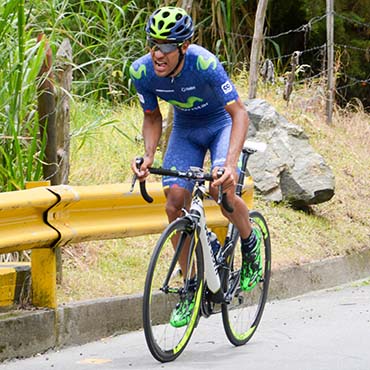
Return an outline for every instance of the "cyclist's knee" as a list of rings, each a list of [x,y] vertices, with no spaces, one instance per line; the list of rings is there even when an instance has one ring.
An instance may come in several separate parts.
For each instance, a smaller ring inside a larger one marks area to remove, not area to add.
[[[167,201],[166,206],[166,212],[169,219],[171,221],[175,219],[181,215],[181,206],[180,208],[175,204],[172,202]]]
[[[166,212],[169,219],[171,221],[181,216],[182,208],[189,208],[190,198],[190,192],[183,188],[170,188],[165,191],[167,200],[166,205]]]

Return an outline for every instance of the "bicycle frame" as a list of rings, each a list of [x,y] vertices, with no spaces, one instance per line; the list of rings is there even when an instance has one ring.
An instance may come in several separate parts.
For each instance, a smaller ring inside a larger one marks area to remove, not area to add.
[[[205,216],[203,202],[204,195],[206,191],[204,184],[196,183],[195,187],[194,196],[193,196],[189,213],[191,217],[195,220],[197,227],[196,232],[202,249],[204,261],[205,273],[205,278],[208,287],[211,292],[216,295],[222,293],[221,287],[221,283],[216,261],[212,251],[212,249],[209,238],[207,234],[207,229]]]

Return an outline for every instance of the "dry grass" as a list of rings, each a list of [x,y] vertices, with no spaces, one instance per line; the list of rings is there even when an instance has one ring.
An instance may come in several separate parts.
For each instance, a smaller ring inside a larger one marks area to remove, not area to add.
[[[325,102],[322,96],[323,88],[319,85],[313,85],[294,94],[289,105],[281,99],[277,100],[275,96],[271,96],[271,91],[265,91],[265,97],[282,114],[290,121],[303,127],[310,138],[310,144],[318,151],[333,170],[336,182],[335,196],[328,202],[311,207],[309,214],[293,210],[283,205],[274,207],[263,205],[272,229],[274,244],[274,264],[275,268],[282,265],[299,264],[334,256],[347,254],[370,246],[370,188],[369,184],[370,162],[370,117],[364,111],[361,105],[353,105],[343,109],[335,108],[332,125],[326,124],[325,109]]]
[[[370,117],[359,107],[353,106],[343,110],[337,109],[334,114],[332,126],[327,125],[324,113],[325,109],[321,85],[305,87],[293,94],[289,105],[281,98],[283,89],[261,87],[258,97],[265,99],[290,121],[303,127],[310,138],[310,142],[317,152],[321,154],[334,171],[336,182],[335,195],[331,201],[311,207],[310,212],[296,211],[283,204],[268,204],[257,197],[255,204],[265,215],[269,223],[273,246],[273,269],[290,265],[298,265],[312,261],[359,251],[370,246],[370,191],[369,180],[370,148]],[[71,246],[64,249],[63,284],[59,287],[58,296],[59,302],[142,292],[145,274],[151,253],[158,235],[144,237],[130,238],[122,240],[100,241]],[[74,139],[73,146],[71,184],[85,184],[127,181],[131,178],[127,160],[138,153],[141,143],[132,144],[109,126],[97,131],[95,136],[89,138],[80,150],[76,152],[80,139]],[[127,122],[119,127],[134,136],[140,131],[141,112],[134,108],[124,107],[121,112],[109,112],[118,122]],[[238,87],[242,96],[247,96],[245,80],[239,77]]]
[[[63,249],[63,281],[62,285],[58,287],[58,298],[59,302],[64,302],[101,297],[116,296],[135,293],[143,290],[144,286],[145,274],[152,250],[159,235],[150,235],[150,236],[103,241],[98,241],[69,246]]]

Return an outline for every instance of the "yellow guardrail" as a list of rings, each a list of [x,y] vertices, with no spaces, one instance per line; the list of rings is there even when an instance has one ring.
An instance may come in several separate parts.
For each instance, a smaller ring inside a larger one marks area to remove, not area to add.
[[[54,308],[57,306],[56,297],[56,264],[55,247],[61,247],[69,243],[76,243],[85,241],[111,239],[157,233],[161,232],[168,223],[165,211],[165,199],[161,185],[157,183],[147,183],[148,192],[155,199],[150,205],[143,200],[139,192],[129,193],[130,184],[122,184],[91,186],[78,186],[74,187],[65,185],[42,187],[0,194],[0,254],[31,249],[32,301],[35,306]],[[226,220],[222,215],[217,204],[212,200],[205,200],[205,207],[208,226],[220,233],[226,224]],[[250,209],[252,207],[253,193],[253,179],[247,178],[245,184],[245,190],[242,196]]]

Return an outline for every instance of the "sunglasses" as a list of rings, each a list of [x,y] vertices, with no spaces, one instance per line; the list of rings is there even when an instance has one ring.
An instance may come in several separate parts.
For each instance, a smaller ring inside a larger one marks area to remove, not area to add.
[[[167,54],[172,52],[176,50],[180,47],[181,47],[183,43],[171,43],[159,44],[152,40],[148,40],[148,45],[151,51],[154,52],[158,51],[159,49],[163,54]]]

